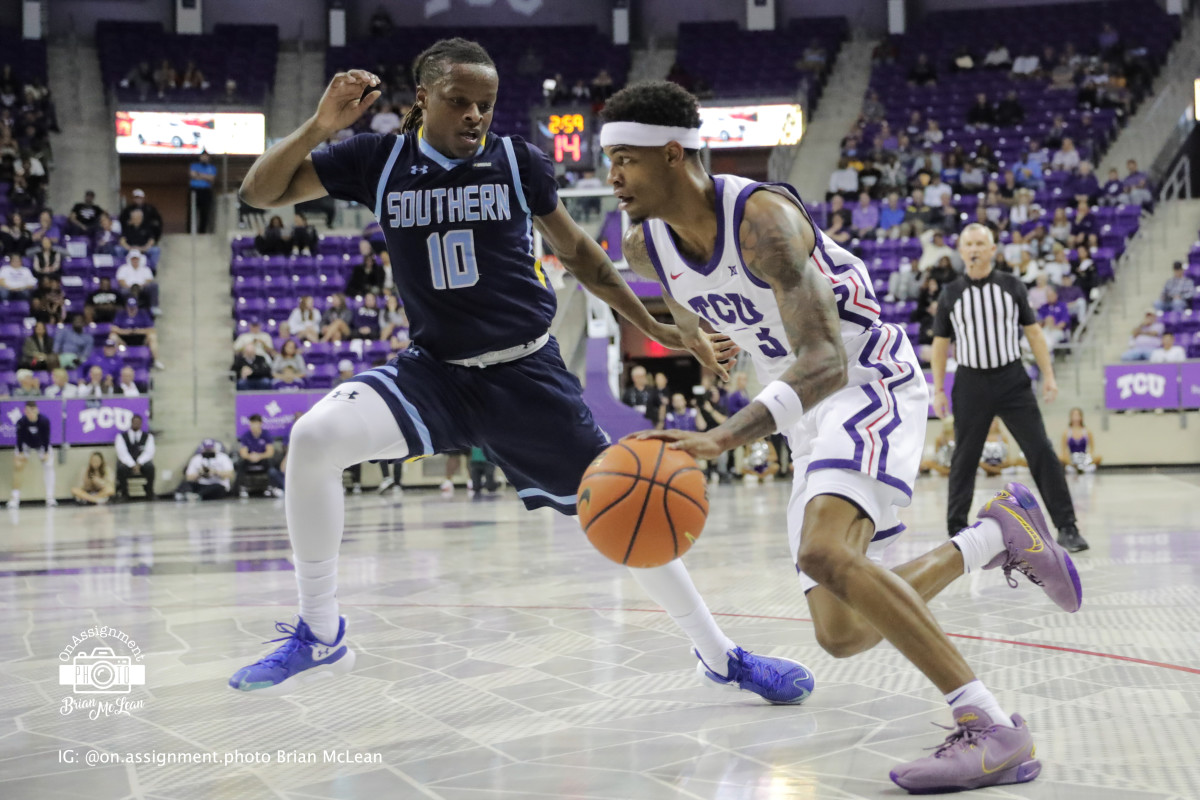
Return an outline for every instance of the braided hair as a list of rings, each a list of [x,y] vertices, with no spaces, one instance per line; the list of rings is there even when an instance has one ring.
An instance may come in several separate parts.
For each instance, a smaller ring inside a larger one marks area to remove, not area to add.
[[[438,41],[420,54],[414,62],[413,75],[417,86],[430,87],[446,76],[454,64],[480,65],[495,68],[495,64],[485,49],[476,42],[456,37]],[[401,133],[418,130],[422,123],[422,109],[414,103],[403,120]]]

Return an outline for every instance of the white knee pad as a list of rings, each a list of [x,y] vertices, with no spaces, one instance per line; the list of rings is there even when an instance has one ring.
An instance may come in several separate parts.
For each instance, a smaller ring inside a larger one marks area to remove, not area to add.
[[[289,466],[300,463],[311,464],[320,463],[338,471],[368,460],[383,458],[392,459],[408,456],[407,444],[387,404],[371,387],[359,382],[349,382],[341,386],[341,399],[328,395],[320,401],[296,423],[292,430],[289,447]],[[343,399],[350,389],[356,394],[353,400]]]

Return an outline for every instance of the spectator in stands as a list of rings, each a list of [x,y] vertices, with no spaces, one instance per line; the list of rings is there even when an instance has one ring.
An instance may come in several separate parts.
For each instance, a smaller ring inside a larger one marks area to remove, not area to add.
[[[869,121],[882,121],[886,114],[886,108],[880,100],[877,92],[873,90],[868,93],[868,97],[864,102],[862,112],[865,119]]]
[[[1048,228],[1048,232],[1051,237],[1064,246],[1069,244],[1072,236],[1072,224],[1067,215],[1065,207],[1060,206],[1055,208],[1051,222]]]
[[[189,165],[189,231],[194,225],[197,233],[211,233],[214,184],[217,176],[217,167],[211,161],[211,157],[206,150],[202,150],[197,161]],[[194,204],[197,219],[191,220],[191,209]],[[157,254],[152,259],[157,263]]]
[[[886,203],[879,211],[878,229],[891,238],[895,238],[900,235],[900,227],[905,217],[905,209],[900,205],[898,192],[893,191],[888,194]]]
[[[1186,358],[1186,353],[1184,348],[1176,343],[1174,334],[1168,332],[1163,334],[1160,347],[1150,352],[1148,360],[1154,363],[1171,363],[1184,361]]]
[[[354,317],[354,312],[347,306],[344,295],[338,293],[333,295],[322,317],[321,342],[340,341],[350,338],[350,325]]]
[[[236,378],[236,390],[241,391],[263,391],[271,389],[272,373],[270,362],[252,343],[244,346],[235,359],[231,368]]]
[[[1018,124],[1025,120],[1025,109],[1018,98],[1015,90],[1009,90],[1006,95],[997,105],[995,112],[996,124],[1002,127],[1006,127]]]
[[[648,383],[646,370],[643,366],[635,365],[630,372],[630,383],[622,394],[622,402],[645,416],[648,422],[656,428],[660,426],[662,404],[659,393],[656,387]]]
[[[940,205],[934,209],[934,214],[931,225],[947,236],[955,235],[962,227],[960,220],[960,215],[954,204],[954,199],[952,193],[943,193]]]
[[[380,313],[377,296],[374,292],[368,292],[364,295],[362,305],[356,310],[351,327],[355,338],[370,340],[378,340],[380,336]]]
[[[285,366],[282,370],[279,376],[274,379],[270,388],[275,391],[290,392],[294,392],[301,391],[306,388],[306,380],[304,376],[296,372],[294,368],[290,366]]]
[[[974,70],[976,65],[974,59],[966,45],[962,45],[958,49],[952,62],[952,71],[957,72],[968,72]]]
[[[117,339],[118,343],[130,346],[146,346],[150,351],[155,369],[163,369],[164,365],[159,359],[158,343],[152,315],[140,308],[136,299],[132,296],[126,299],[125,308],[115,316],[109,333]]]
[[[133,249],[128,255],[127,260],[116,272],[116,279],[121,290],[128,296],[136,300],[141,307],[146,308],[155,316],[159,316],[159,292],[153,271],[146,264],[142,253]]]
[[[45,209],[40,212],[36,228],[32,230],[31,235],[34,247],[40,247],[43,239],[49,239],[52,246],[58,246],[62,240],[63,232],[60,226],[54,222],[52,213]]]
[[[212,439],[205,439],[201,444],[200,451],[191,458],[185,470],[185,478],[175,493],[175,501],[192,500],[209,500],[222,499],[228,495],[235,472],[234,466],[228,454],[218,449],[216,441]]]
[[[380,338],[384,340],[390,340],[397,337],[407,344],[409,337],[409,321],[397,295],[393,291],[385,294],[385,305],[380,314]]]
[[[1077,72],[1064,55],[1057,59],[1049,73],[1050,83],[1046,89],[1052,91],[1076,91],[1075,77]]]
[[[147,202],[144,190],[137,188],[132,191],[131,201],[122,211],[119,220],[123,231],[132,221],[134,211],[142,211],[142,220],[149,228],[151,236],[156,241],[161,239],[163,224],[161,215],[155,206]]]
[[[1076,256],[1071,274],[1077,283],[1077,290],[1086,298],[1090,299],[1097,288],[1098,280],[1093,259],[1087,247],[1082,245],[1076,249]],[[1066,288],[1064,283],[1063,290]]]
[[[253,346],[257,355],[268,357],[273,357],[275,353],[274,344],[270,335],[263,331],[261,320],[252,317],[248,322],[248,330],[237,337],[234,342],[233,348],[236,353],[242,353],[247,346]]]
[[[690,404],[683,394],[678,392],[671,395],[670,406],[664,417],[663,428],[690,431],[705,431],[707,427],[704,417],[700,414],[694,404]]]
[[[933,211],[925,202],[924,191],[918,188],[913,190],[911,194],[911,200],[906,210],[904,221],[901,227],[901,236],[906,237],[920,236],[933,219]]]
[[[831,199],[828,211],[828,217],[831,224],[834,217],[840,217],[843,228],[850,228],[853,223],[853,215],[850,209],[845,208],[844,201],[840,195],[836,195]]]
[[[105,340],[99,353],[94,352],[84,364],[84,368],[89,368],[93,365],[100,366],[104,375],[110,378],[115,377],[123,363],[123,359],[119,353],[118,346],[119,342],[115,336],[110,335]]]
[[[943,203],[943,196],[948,196],[952,198],[953,191],[950,185],[946,183],[940,174],[935,174],[931,176],[931,182],[923,189],[924,201],[931,207],[940,207]]]
[[[88,368],[86,379],[78,384],[76,396],[82,398],[97,398],[112,395],[114,388],[113,376],[105,374],[101,366],[94,364]]]
[[[917,270],[923,272],[935,266],[943,257],[950,258],[953,263],[956,254],[955,250],[946,244],[945,237],[941,230],[930,229],[923,232],[919,237],[922,245],[922,253],[917,265]]]
[[[852,225],[854,234],[861,238],[872,235],[879,226],[880,215],[878,210],[872,203],[869,193],[863,192],[859,194],[859,202],[852,214]]]
[[[1033,211],[1033,205],[1034,191],[1027,189],[1020,189],[1014,197],[1014,203],[1010,208],[1008,214],[1009,223],[1014,230],[1035,218]]]
[[[23,340],[19,362],[21,367],[33,370],[50,370],[59,366],[58,358],[53,349],[53,341],[47,332],[47,328],[44,322],[36,321],[29,335]]]
[[[969,126],[990,126],[996,124],[996,115],[994,110],[985,93],[977,93],[975,103],[967,110],[966,121]]]
[[[1148,176],[1138,168],[1137,160],[1129,159],[1126,164],[1127,174],[1122,182],[1127,191],[1138,184],[1139,179],[1144,181],[1148,184]]]
[[[1099,50],[1102,55],[1119,55],[1120,35],[1111,22],[1106,22],[1103,23],[1100,33],[1097,36],[1097,43]]]
[[[926,129],[921,133],[924,144],[929,145],[933,145],[940,144],[944,138],[944,133],[941,129],[936,119],[932,119],[927,120]]]
[[[249,417],[249,429],[239,437],[239,460],[236,466],[236,483],[240,497],[248,497],[249,493],[246,487],[246,475],[264,472],[268,476],[269,484],[266,491],[271,496],[282,497],[284,492],[284,477],[282,472],[276,468],[274,462],[276,451],[273,437],[263,430],[263,421],[261,415],[255,413]]]
[[[30,302],[30,313],[36,319],[48,325],[57,325],[65,319],[65,311],[66,299],[58,277],[44,277],[39,281],[39,285],[31,297]]]
[[[922,278],[921,273],[914,270],[911,259],[905,257],[900,260],[898,269],[890,273],[888,277],[888,293],[885,299],[889,302],[905,302],[917,298],[921,287]]]
[[[832,201],[835,195],[840,196],[844,199],[857,196],[859,189],[859,179],[858,172],[851,167],[847,158],[843,157],[839,160],[838,167],[831,175],[829,182],[829,189],[826,199]]]
[[[109,471],[103,453],[95,451],[90,455],[88,463],[82,471],[79,485],[72,487],[71,491],[76,503],[80,505],[103,505],[113,496],[114,492],[112,477]]]
[[[309,255],[315,255],[318,251],[319,237],[315,229],[308,224],[306,215],[302,212],[297,211],[294,215],[294,223],[290,243],[291,251],[298,254]]]
[[[145,103],[151,90],[155,85],[155,74],[148,61],[143,60],[135,67],[120,81],[119,85],[124,88],[133,88],[138,92],[140,101]]]
[[[1126,193],[1122,195],[1127,203],[1140,206],[1145,210],[1150,211],[1153,205],[1153,195],[1149,187],[1148,180],[1144,177],[1140,177],[1135,179],[1133,186],[1127,189]]]
[[[286,322],[286,332],[281,331],[281,335],[294,336],[306,341],[314,342],[319,340],[321,323],[319,312],[315,310],[313,296],[304,294],[299,300],[298,305],[290,314]]]
[[[22,254],[33,246],[33,237],[20,211],[12,211],[9,216],[7,224],[0,228],[0,251],[11,254]]]
[[[1061,148],[1056,152],[1051,160],[1052,169],[1066,171],[1073,171],[1077,169],[1082,161],[1079,152],[1075,147],[1073,140],[1069,137],[1063,139]]]
[[[33,264],[32,271],[38,280],[48,277],[53,277],[61,281],[63,266],[63,253],[61,249],[57,248],[49,237],[45,237],[40,240],[39,245],[33,256]]]
[[[37,286],[37,280],[30,269],[25,266],[20,255],[15,253],[9,256],[8,261],[0,270],[0,301],[21,300],[29,300]]]
[[[1031,78],[1036,77],[1040,67],[1040,61],[1039,57],[1031,52],[1027,52],[1016,57],[1012,64],[1011,73],[1013,77],[1020,78]]]
[[[145,477],[145,497],[152,502],[155,498],[154,488],[155,468],[153,461],[156,450],[154,434],[143,429],[144,420],[140,414],[134,414],[131,420],[130,429],[120,433],[115,437],[114,444],[116,455],[116,486],[115,493],[118,499],[129,500],[128,482],[131,477]]]
[[[285,255],[291,252],[291,244],[286,232],[281,216],[275,215],[270,218],[266,228],[261,230],[255,238],[255,250],[263,256],[280,255]]]
[[[1066,341],[1070,333],[1071,318],[1069,309],[1066,303],[1060,300],[1057,292],[1052,285],[1046,288],[1046,301],[1038,311],[1041,327],[1049,348],[1053,350]]]
[[[345,294],[350,297],[363,296],[369,293],[382,293],[385,281],[385,277],[370,243],[365,240],[360,240],[359,247],[362,260],[359,264],[355,266],[345,286]]]
[[[1048,290],[1050,287],[1048,275],[1043,271],[1036,276],[1033,286],[1028,288],[1028,301],[1031,308],[1035,311],[1040,310],[1048,300]]]
[[[390,260],[390,253],[385,249],[378,253],[377,257],[381,271],[382,271],[384,280],[383,287],[385,291],[394,290],[395,286],[391,261]]]
[[[128,222],[122,222],[122,231],[119,244],[125,251],[131,253],[136,250],[148,254],[151,263],[156,264],[159,257],[160,249],[157,244],[158,240],[153,231],[153,227],[146,219],[144,211],[135,207],[130,214]]]
[[[1111,168],[1108,173],[1108,178],[1102,188],[1102,197],[1100,201],[1103,205],[1114,205],[1120,202],[1120,198],[1124,193],[1124,187],[1116,168]]]
[[[83,201],[75,204],[72,208],[68,218],[67,233],[73,235],[91,236],[99,225],[100,215],[105,212],[95,202],[95,193],[91,189],[85,192]]]
[[[191,89],[201,91],[206,90],[210,88],[210,84],[205,75],[197,66],[193,60],[187,60],[185,69],[180,79],[180,86],[185,89]]]
[[[280,378],[285,367],[291,367],[296,375],[306,375],[308,371],[306,362],[294,339],[288,339],[283,344],[279,352],[272,361],[272,372],[274,378]]]
[[[1012,169],[1018,185],[1026,189],[1039,190],[1044,188],[1045,184],[1042,163],[1028,151],[1021,153],[1018,161]]]
[[[613,81],[610,75],[606,69],[600,69],[591,83],[591,99],[594,104],[604,104],[611,97],[615,90]]]
[[[1195,285],[1193,280],[1187,276],[1182,262],[1176,261],[1173,266],[1173,273],[1171,278],[1167,280],[1159,298],[1154,305],[1157,310],[1182,312],[1189,307],[1195,294]]]
[[[824,233],[840,245],[846,246],[850,243],[854,236],[851,230],[844,227],[843,218],[841,215],[831,215],[829,225],[824,228]]]
[[[355,373],[353,362],[348,359],[342,359],[337,363],[338,374],[335,380],[335,386],[352,379]]]
[[[579,105],[588,105],[590,102],[591,89],[583,79],[577,79],[570,89],[570,99],[571,103]]]
[[[1066,193],[1077,199],[1083,198],[1087,204],[1097,202],[1101,194],[1101,188],[1093,170],[1093,164],[1087,160],[1080,160],[1078,168],[1078,172],[1069,179],[1065,188]]]
[[[1082,319],[1086,311],[1087,305],[1087,299],[1084,292],[1076,283],[1076,273],[1068,272],[1063,277],[1057,290],[1059,301],[1066,304],[1073,319]]]
[[[59,367],[51,371],[51,384],[47,386],[43,393],[45,397],[67,399],[76,397],[78,393],[77,387],[69,382],[69,375],[66,369]]]
[[[1006,69],[1011,65],[1012,60],[1008,50],[1003,43],[996,42],[984,57],[983,66],[989,69]]]
[[[163,99],[167,92],[173,92],[178,86],[178,74],[168,59],[164,58],[158,67],[153,73],[153,79],[158,98]]]
[[[114,394],[126,397],[138,397],[141,393],[141,389],[136,381],[134,367],[126,365],[121,368],[117,381],[114,386]]]
[[[120,307],[120,294],[112,288],[110,278],[102,276],[99,280],[99,287],[86,297],[84,314],[86,322],[105,323],[111,323]]]
[[[1148,360],[1152,352],[1161,348],[1164,334],[1164,326],[1152,309],[1146,313],[1142,321],[1133,329],[1127,350],[1121,356],[1121,361],[1141,361]]]
[[[402,122],[401,118],[390,103],[380,103],[379,108],[372,119],[369,126],[370,130],[376,133],[385,135],[395,133],[399,131]]]
[[[43,393],[39,379],[31,368],[23,368],[16,371],[16,375],[18,383],[17,388],[13,390],[12,396],[18,398],[35,397],[41,397]]]
[[[936,85],[937,81],[937,71],[925,52],[919,53],[916,61],[910,69],[908,73],[908,81],[910,85]]]
[[[96,254],[109,255],[123,260],[125,254],[120,244],[120,235],[110,215],[105,212],[101,212],[98,224],[92,235],[92,252]]]

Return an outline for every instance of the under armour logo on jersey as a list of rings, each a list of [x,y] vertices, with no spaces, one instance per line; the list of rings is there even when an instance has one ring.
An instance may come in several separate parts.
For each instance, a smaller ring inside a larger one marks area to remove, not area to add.
[[[348,400],[355,400],[359,393],[355,390],[347,392],[337,390],[330,395],[330,399],[339,399],[344,398]]]
[[[732,277],[737,275],[737,265],[735,264],[728,267],[728,268]]]
[[[410,168],[410,174],[427,174],[429,169],[428,165],[415,165]]]

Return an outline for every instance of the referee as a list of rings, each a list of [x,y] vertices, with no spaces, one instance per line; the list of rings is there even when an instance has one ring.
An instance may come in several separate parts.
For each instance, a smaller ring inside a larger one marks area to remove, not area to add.
[[[966,266],[966,274],[946,286],[939,297],[933,332],[934,412],[944,418],[948,410],[944,384],[950,339],[955,339],[958,366],[953,387],[955,445],[949,475],[948,529],[951,537],[967,526],[976,473],[992,419],[999,415],[1023,451],[1058,534],[1058,543],[1073,553],[1089,548],[1079,532],[1063,469],[1048,439],[1030,380],[1020,360],[1020,334],[1023,329],[1043,376],[1043,397],[1047,403],[1055,400],[1057,389],[1049,350],[1023,283],[1014,274],[993,272],[996,244],[990,229],[978,223],[966,226],[959,238],[958,249]]]

